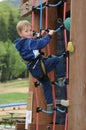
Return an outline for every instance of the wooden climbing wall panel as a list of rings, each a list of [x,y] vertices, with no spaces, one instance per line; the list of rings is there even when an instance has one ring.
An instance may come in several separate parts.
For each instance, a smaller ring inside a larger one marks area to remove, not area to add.
[[[29,128],[27,129],[31,130],[35,130],[36,116],[36,101],[35,97],[34,84],[34,80],[30,74],[29,78],[30,82],[29,92],[33,91],[33,101],[32,112],[33,110],[32,118],[32,122],[33,123],[29,124]],[[48,25],[49,29],[56,29],[57,27],[58,10],[58,8],[49,8],[48,23],[49,27]],[[52,115],[50,115],[40,112],[39,115],[39,126],[41,130],[45,130],[45,129],[47,130],[48,127],[49,126],[44,124],[50,124],[52,121]],[[31,14],[32,8],[32,0],[22,0],[22,4],[20,10],[20,15],[23,16],[29,16],[27,15]],[[46,104],[45,99],[43,94],[42,89],[41,87],[38,88],[38,92],[40,107],[46,109]],[[56,54],[56,50],[57,46],[56,43],[57,35],[55,34],[52,38],[52,40],[50,44],[51,55],[52,54]],[[39,29],[40,19],[40,15],[39,11],[35,11],[35,30],[37,31],[41,30]],[[45,29],[45,10],[43,10],[43,29]],[[64,126],[63,125],[59,126],[57,124],[56,129],[63,130],[64,130]],[[70,9],[70,0],[68,0],[67,3],[67,11],[71,10]],[[34,0],[35,4],[35,6],[39,6],[39,0]],[[49,0],[49,3],[55,3],[58,1],[56,0]],[[44,54],[47,55],[47,50],[46,48],[42,50],[46,53]],[[51,130],[52,125],[51,124],[49,130]],[[43,2],[44,4],[46,0],[43,0]],[[62,11],[63,10],[63,6],[61,6]]]
[[[41,125],[40,123],[39,128],[39,130],[52,130],[52,125],[50,124],[43,124]],[[60,125],[56,125],[56,130],[64,130],[64,126]],[[36,129],[36,125],[34,124],[33,124],[29,126],[29,130],[35,130]]]
[[[71,0],[71,26],[70,39],[73,43],[75,50],[71,55],[70,53],[70,83],[69,94],[70,104],[69,111],[68,130],[86,130],[86,16],[86,1],[84,0]]]

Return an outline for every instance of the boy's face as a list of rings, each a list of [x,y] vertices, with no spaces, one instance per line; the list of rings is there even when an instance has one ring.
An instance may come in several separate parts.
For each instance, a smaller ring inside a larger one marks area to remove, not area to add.
[[[33,33],[31,27],[29,26],[25,26],[21,32],[18,34],[22,37],[27,38],[32,38],[33,37]]]

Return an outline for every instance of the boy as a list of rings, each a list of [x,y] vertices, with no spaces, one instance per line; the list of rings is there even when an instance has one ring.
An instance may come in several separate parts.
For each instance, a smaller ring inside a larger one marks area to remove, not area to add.
[[[47,105],[48,106],[52,106],[52,87],[51,87],[52,85],[47,74],[48,73],[53,70],[55,69],[57,73],[58,70],[58,76],[56,77],[60,78],[65,76],[64,69],[64,67],[62,63],[62,57],[63,59],[64,55],[62,55],[58,57],[56,56],[48,58],[43,58],[40,52],[40,50],[49,44],[50,40],[51,40],[51,36],[54,34],[54,30],[50,30],[48,34],[46,36],[39,38],[34,38],[32,29],[31,28],[31,23],[29,21],[25,20],[20,20],[22,21],[19,21],[16,27],[18,33],[21,38],[19,38],[15,41],[15,45],[16,49],[20,52],[21,57],[26,61],[27,61],[27,63],[29,70],[33,77],[37,79],[42,85],[43,86],[43,90],[45,97]],[[70,103],[66,100],[57,100],[56,103],[64,106],[68,106],[69,104]],[[41,35],[44,35],[44,31],[42,31]]]

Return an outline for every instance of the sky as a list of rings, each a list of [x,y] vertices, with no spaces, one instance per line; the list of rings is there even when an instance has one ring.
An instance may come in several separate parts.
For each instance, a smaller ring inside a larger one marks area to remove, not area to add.
[[[0,2],[2,1],[4,0],[0,0]]]

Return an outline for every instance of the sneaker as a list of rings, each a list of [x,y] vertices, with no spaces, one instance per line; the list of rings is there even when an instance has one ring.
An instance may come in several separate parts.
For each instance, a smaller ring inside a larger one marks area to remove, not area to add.
[[[68,107],[69,105],[69,100],[65,100],[63,99],[61,100],[56,100],[56,104],[59,104],[65,107]]]
[[[69,100],[63,100],[65,99],[57,100],[56,98],[56,105],[61,105],[65,107],[68,107],[69,105]],[[47,104],[47,111],[52,111],[54,107],[52,102],[51,104]]]
[[[66,50],[63,54],[63,55],[66,59],[67,56],[69,56],[69,52],[67,51]]]
[[[58,85],[59,86],[64,86],[66,81],[66,77],[61,77],[63,78],[59,78],[57,79]]]
[[[53,107],[54,109],[52,102],[51,104],[47,104],[47,111],[53,111]]]

